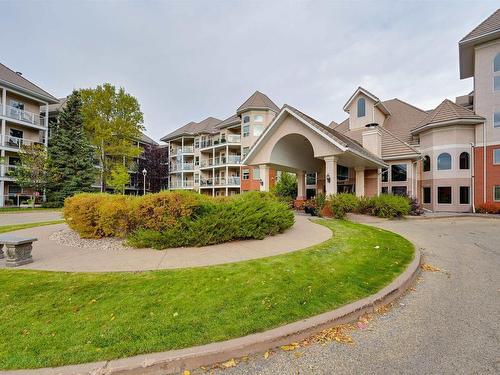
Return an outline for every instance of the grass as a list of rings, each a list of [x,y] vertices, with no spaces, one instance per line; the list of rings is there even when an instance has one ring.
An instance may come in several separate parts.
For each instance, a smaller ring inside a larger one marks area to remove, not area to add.
[[[375,293],[399,275],[413,259],[414,251],[412,244],[397,234],[347,221],[321,219],[319,223],[331,229],[335,235],[329,240],[304,250],[278,256],[224,265],[186,269],[127,273],[71,273],[17,270],[0,270],[0,322],[0,369],[32,368],[65,365],[100,360],[107,360],[150,352],[181,348],[229,339],[265,330],[330,310]]]
[[[58,220],[39,222],[29,223],[15,224],[0,226],[0,233],[4,233],[13,231],[23,229],[42,226],[56,224],[60,224],[65,222],[65,220],[61,219],[62,220]]]
[[[18,207],[4,207],[0,208],[0,214],[5,213],[27,212],[38,211],[59,211],[62,209],[58,208],[54,208],[34,207],[36,208],[28,207],[22,207],[24,208]]]

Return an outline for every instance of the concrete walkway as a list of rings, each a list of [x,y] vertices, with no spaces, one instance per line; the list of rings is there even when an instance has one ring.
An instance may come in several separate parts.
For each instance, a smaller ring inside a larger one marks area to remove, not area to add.
[[[396,232],[413,241],[424,252],[424,261],[443,270],[439,272],[423,272],[419,283],[386,314],[374,319],[367,328],[353,332],[354,345],[331,343],[324,345],[314,345],[291,352],[276,351],[267,360],[260,355],[231,369],[216,372],[224,375],[315,374],[494,374],[500,374],[500,223],[498,219],[462,218],[449,218],[422,220],[386,220],[364,216],[355,216],[354,220]],[[204,371],[193,371],[192,374],[202,374]]]
[[[12,233],[18,235],[36,236],[39,240],[33,244],[33,258],[35,262],[15,269],[29,269],[78,272],[137,271],[205,266],[235,262],[271,256],[296,251],[323,242],[332,236],[330,229],[312,222],[305,216],[295,216],[296,221],[293,227],[281,234],[260,240],[235,241],[212,246],[181,248],[173,248],[161,251],[152,249],[108,249],[108,250],[71,247],[49,239],[50,235],[56,231],[65,229],[67,225],[61,224],[20,230]],[[0,260],[0,268],[5,268],[4,263]]]
[[[61,211],[46,210],[32,211],[28,209],[25,211],[0,213],[0,226],[6,225],[19,224],[57,220],[62,219]]]

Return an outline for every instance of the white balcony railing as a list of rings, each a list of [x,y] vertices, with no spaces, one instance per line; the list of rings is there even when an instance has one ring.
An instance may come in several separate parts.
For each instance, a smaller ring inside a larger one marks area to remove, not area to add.
[[[241,143],[241,136],[239,135],[230,134],[223,138],[217,138],[200,142],[200,148],[207,148],[214,147],[227,144],[237,144]]]
[[[4,165],[3,166],[3,174],[0,174],[3,178],[5,176],[9,177],[14,170],[19,166],[15,165],[12,165],[6,164]],[[0,167],[0,171],[1,173],[1,169]]]
[[[239,187],[240,185],[240,177],[235,177],[221,178],[217,177],[215,178],[210,178],[200,179],[200,186],[205,187],[213,187],[228,186],[232,186]]]
[[[194,170],[194,163],[190,162],[192,163],[185,162],[187,163],[178,163],[172,164],[170,169],[172,172],[185,171],[190,171]]]
[[[193,180],[185,180],[183,181],[171,181],[169,187],[171,189],[191,188],[193,187]]]
[[[45,127],[45,118],[37,114],[28,111],[22,110],[12,106],[8,105],[0,104],[0,115],[3,115],[4,108],[5,106],[5,116],[12,119],[29,124],[39,126]]]
[[[27,145],[39,144],[43,145],[43,142],[26,139],[15,137],[8,135],[4,135],[6,136],[0,136],[0,145],[4,147],[14,148],[15,149],[19,149],[24,145],[29,146]]]
[[[218,157],[214,158],[210,158],[206,160],[202,160],[200,164],[202,168],[209,167],[217,166],[230,165],[239,165],[241,162],[241,156],[237,155],[230,155],[228,156]]]
[[[170,154],[173,155],[178,155],[185,154],[194,153],[194,146],[185,146],[183,147],[172,147],[170,150]]]

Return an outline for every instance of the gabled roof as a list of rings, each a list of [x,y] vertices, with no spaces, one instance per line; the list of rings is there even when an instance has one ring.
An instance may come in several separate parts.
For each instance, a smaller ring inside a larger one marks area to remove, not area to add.
[[[379,108],[385,115],[390,115],[390,111],[386,108],[378,97],[371,93],[367,90],[360,86],[359,86],[351,96],[346,103],[343,108],[344,112],[349,112],[349,107],[350,107],[352,103],[359,94],[362,94],[373,100],[375,102],[375,106]]]
[[[241,123],[241,119],[240,116],[236,115],[232,115],[224,120],[218,124],[216,126],[217,129],[221,129],[236,125],[240,124]]]
[[[258,91],[257,91],[249,97],[237,110],[237,115],[246,110],[255,109],[268,109],[272,110],[277,113],[279,112],[279,109],[275,103],[266,95]]]
[[[289,113],[318,131],[321,134],[328,140],[344,151],[350,151],[364,158],[381,165],[385,165],[384,161],[372,153],[365,149],[357,142],[318,121],[295,108],[287,104],[285,104],[282,108],[279,113],[258,139],[242,163],[244,164],[256,150],[259,143],[267,134],[284,112]]]
[[[382,144],[382,159],[391,158],[412,156],[418,154],[415,143],[411,134],[411,130],[418,125],[427,114],[425,111],[396,98],[382,102],[385,107],[390,111],[391,116],[387,117],[383,124],[379,124],[379,128],[381,132]],[[354,140],[362,144],[362,134],[365,128],[349,130],[349,119],[345,120],[333,128]]]
[[[167,141],[182,136],[192,136],[205,133],[212,133],[216,131],[215,127],[222,121],[218,119],[213,117],[209,117],[198,123],[191,122],[172,132],[168,134],[160,139],[162,141]]]
[[[462,124],[475,124],[484,122],[485,118],[476,114],[472,111],[462,106],[456,104],[448,99],[446,99],[432,111],[412,130],[412,134],[417,134],[424,130],[434,127],[440,126]]]
[[[147,144],[154,145],[158,145],[158,143],[144,133],[142,131],[139,138],[139,141]]]
[[[473,39],[477,38],[482,37],[488,34],[500,30],[500,9],[497,9],[495,12],[477,26],[459,41],[464,42]]]
[[[0,63],[0,83],[19,91],[24,92],[38,99],[39,100],[48,102],[49,104],[53,104],[58,103],[58,99],[53,96],[21,75],[12,70],[6,66]]]
[[[495,12],[477,26],[475,28],[459,41],[459,54],[460,76],[461,79],[472,77],[474,74],[474,66],[475,62],[474,53],[474,46],[494,40],[500,39],[500,9],[497,9]]]

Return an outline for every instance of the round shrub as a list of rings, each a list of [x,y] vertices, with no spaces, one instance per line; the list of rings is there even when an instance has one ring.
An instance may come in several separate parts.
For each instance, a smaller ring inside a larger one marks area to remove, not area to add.
[[[381,194],[380,196],[372,198],[372,203],[373,207],[372,209],[373,215],[380,217],[387,218],[401,217],[410,213],[411,206],[408,198],[403,196],[388,194]]]
[[[359,203],[359,199],[354,194],[346,193],[339,193],[341,194],[332,195],[330,198],[330,206],[334,216],[340,219],[345,217],[346,213],[352,212],[357,210]]]

